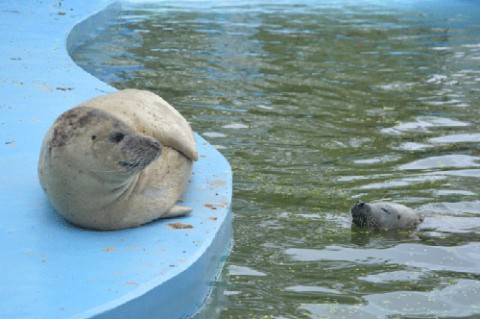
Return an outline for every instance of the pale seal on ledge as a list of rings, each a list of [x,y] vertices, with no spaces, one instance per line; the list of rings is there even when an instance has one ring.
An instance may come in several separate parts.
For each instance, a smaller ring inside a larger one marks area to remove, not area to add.
[[[424,221],[424,216],[405,206],[397,203],[387,202],[365,203],[361,201],[357,201],[356,204],[351,207],[351,211],[353,224],[360,228],[374,230],[386,230],[391,229],[406,230],[415,228]]]
[[[58,212],[72,223],[87,228],[105,230],[121,229],[138,226],[160,218],[179,216],[190,212],[192,208],[175,205],[190,179],[193,164],[198,158],[193,132],[184,117],[163,99],[151,92],[129,89],[94,98],[71,109],[59,116],[47,133],[43,142],[38,167],[40,182],[51,203]]]

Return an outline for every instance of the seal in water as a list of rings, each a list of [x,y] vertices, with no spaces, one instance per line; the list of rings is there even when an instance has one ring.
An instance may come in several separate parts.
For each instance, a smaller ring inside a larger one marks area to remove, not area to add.
[[[190,212],[192,208],[175,205],[185,188],[191,175],[193,163],[198,157],[193,132],[184,117],[164,100],[151,92],[127,89],[92,99],[77,106],[59,116],[47,133],[43,142],[38,167],[39,178],[44,191],[56,210],[69,221],[82,227],[103,230],[112,230],[138,226],[159,218],[179,216]]]
[[[413,229],[423,222],[424,218],[422,215],[403,205],[390,202],[378,202],[369,204],[358,200],[351,210],[353,222],[356,226],[364,229],[377,230],[384,230],[393,229],[404,230]]]

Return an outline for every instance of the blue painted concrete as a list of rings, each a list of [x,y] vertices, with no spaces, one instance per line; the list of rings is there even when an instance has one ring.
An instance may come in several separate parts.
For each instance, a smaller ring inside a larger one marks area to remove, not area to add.
[[[172,220],[163,220],[129,230],[106,232],[83,230],[70,225],[53,211],[38,183],[36,168],[41,142],[46,131],[59,114],[81,102],[114,89],[80,69],[69,57],[67,49],[73,49],[94,31],[100,29],[118,13],[119,5],[109,1],[34,1],[2,0],[0,6],[0,204],[0,318],[102,318],[187,318],[198,310],[206,299],[229,248],[231,235],[231,216],[232,176],[229,164],[220,153],[200,137],[196,136],[200,159],[195,165],[191,182],[183,199],[185,205],[195,208],[190,216]],[[176,221],[193,228],[177,229],[171,227]]]

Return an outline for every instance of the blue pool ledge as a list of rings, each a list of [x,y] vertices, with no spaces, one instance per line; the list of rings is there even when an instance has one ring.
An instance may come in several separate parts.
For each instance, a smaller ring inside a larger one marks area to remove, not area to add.
[[[200,159],[195,165],[191,181],[183,198],[183,204],[194,207],[192,214],[186,217],[154,222],[135,229],[106,232],[85,230],[72,226],[54,212],[38,183],[37,164],[41,142],[45,133],[59,114],[83,101],[116,90],[84,71],[73,62],[68,53],[101,29],[119,13],[120,5],[112,1],[26,1],[1,0],[0,5],[0,35],[2,46],[0,53],[0,253],[0,318],[76,318],[115,318],[170,319],[191,317],[204,303],[228,253],[231,241],[231,219],[232,175],[230,166],[223,156],[200,136],[196,135]]]

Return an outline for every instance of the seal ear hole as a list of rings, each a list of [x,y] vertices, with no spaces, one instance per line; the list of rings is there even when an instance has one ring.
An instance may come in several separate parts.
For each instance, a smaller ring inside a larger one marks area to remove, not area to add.
[[[109,138],[109,142],[110,141],[114,143],[118,143],[121,142],[124,138],[124,134],[120,132],[115,132],[117,133],[113,133]]]

